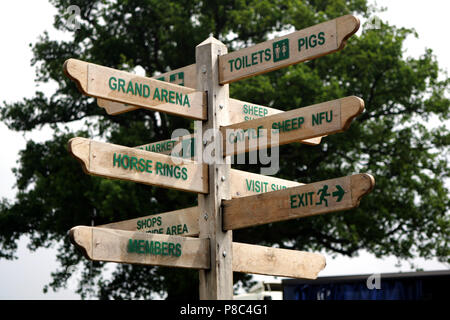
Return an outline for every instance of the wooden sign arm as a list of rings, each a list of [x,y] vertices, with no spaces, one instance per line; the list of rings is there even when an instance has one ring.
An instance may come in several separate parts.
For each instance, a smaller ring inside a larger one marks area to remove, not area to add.
[[[77,137],[74,138],[71,138],[68,143],[68,147],[69,151],[80,163],[84,172],[89,175],[90,153],[90,140],[85,138]]]
[[[348,38],[350,37],[357,32],[360,26],[360,20],[356,17],[352,15],[346,15],[336,19],[337,39],[339,50],[343,49],[346,44]]]
[[[342,131],[347,130],[350,126],[354,118],[363,112],[365,106],[364,102],[361,98],[354,96],[345,97],[340,99],[341,103],[341,115]]]
[[[325,268],[326,264],[326,260],[324,256],[320,254],[294,250],[275,248],[270,247],[233,242],[233,271],[246,273],[289,277],[309,279],[316,279],[319,272]]]
[[[87,90],[88,77],[87,68],[87,63],[83,61],[71,58],[65,61],[63,65],[63,70],[66,76],[68,77],[76,83],[78,90],[85,94],[86,94]]]
[[[85,226],[78,226],[70,229],[69,232],[69,237],[71,242],[86,258],[90,260],[94,260],[93,254],[92,241],[92,228]]]
[[[375,184],[375,179],[370,175],[364,173],[293,187],[277,191],[269,192],[256,195],[226,200],[222,201],[223,223],[224,230],[234,230],[247,227],[294,219],[352,209],[358,206],[362,197],[371,192]]]
[[[364,196],[370,193],[373,189],[375,185],[375,180],[373,176],[369,174],[355,174],[350,177],[352,189],[352,200],[354,203],[354,208],[358,207],[363,196]]]

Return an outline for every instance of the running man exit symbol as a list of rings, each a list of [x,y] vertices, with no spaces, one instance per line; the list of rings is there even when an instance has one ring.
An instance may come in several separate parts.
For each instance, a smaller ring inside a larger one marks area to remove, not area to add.
[[[285,39],[273,43],[273,56],[274,62],[276,62],[290,58],[289,57],[289,39]]]
[[[328,207],[328,201],[326,197],[328,197],[331,195],[334,197],[338,197],[337,198],[336,202],[340,202],[345,194],[345,190],[339,185],[335,185],[336,189],[336,191],[332,192],[332,195],[328,191],[328,185],[324,185],[323,188],[319,189],[317,193],[318,196],[319,194],[319,201],[315,203],[317,204],[315,205],[320,205],[324,202],[326,207]]]

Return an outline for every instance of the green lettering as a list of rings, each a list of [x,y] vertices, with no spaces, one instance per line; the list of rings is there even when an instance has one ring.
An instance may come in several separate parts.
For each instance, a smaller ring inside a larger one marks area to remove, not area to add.
[[[156,164],[156,174],[159,174],[164,175],[163,170],[162,172],[162,167],[163,167],[162,163],[158,161]]]
[[[235,70],[240,70],[242,66],[242,63],[241,58],[237,58],[234,60],[234,64]],[[237,63],[237,62],[239,62],[239,67]]]
[[[163,256],[167,256],[168,254],[168,243],[166,242],[162,242],[162,254]]]
[[[175,247],[175,252],[174,256],[178,257],[182,255],[182,247],[180,243],[177,243]]]
[[[147,98],[150,97],[150,87],[148,85],[144,84],[143,87],[143,97]]]
[[[160,92],[159,94],[159,89],[157,88],[156,87],[154,91],[153,100],[159,99],[157,100],[161,101]]]
[[[140,172],[144,172],[145,170],[145,160],[142,158],[140,158],[139,161],[139,170]]]
[[[125,93],[125,80],[124,80],[120,78],[118,80],[118,90],[119,92],[122,87],[122,92]]]
[[[175,247],[174,243],[170,242],[168,244],[168,254],[169,256],[174,255],[174,251]]]
[[[175,103],[179,105],[183,105],[183,101],[182,99],[183,95],[180,93],[176,92],[176,99]]]
[[[161,253],[161,243],[157,241],[154,241],[154,249],[153,251],[155,255],[160,255]]]
[[[138,84],[139,83],[135,83],[135,95],[138,95],[139,93],[139,96],[142,96],[142,83]]]
[[[183,106],[187,105],[190,109],[190,104],[188,95],[185,95],[184,102],[183,101]]]
[[[109,86],[111,90],[116,90],[117,88],[117,80],[116,78],[112,76],[112,77],[109,78]],[[111,80],[115,81],[112,84]]]
[[[134,96],[133,83],[130,81],[128,84],[127,91],[126,90],[127,95],[131,90],[131,92]]]
[[[128,169],[129,165],[130,165],[129,156],[127,155],[122,155],[121,162],[121,164],[124,169]],[[127,160],[126,162],[126,166],[124,160],[126,159]]]
[[[175,92],[171,91],[169,91],[169,103],[170,103],[174,104],[175,102]]]
[[[161,89],[161,100],[159,101],[161,101],[165,100],[163,101],[168,102],[167,95],[168,97],[168,91],[165,89]]]
[[[250,191],[251,189],[252,184],[253,186],[253,180],[251,180],[249,181],[246,177],[246,182],[247,190]]]
[[[251,54],[251,59],[252,65],[254,65],[258,64],[257,59],[257,52],[255,52]]]
[[[231,59],[233,60],[229,60],[228,62],[230,65],[230,72],[233,72],[233,61],[235,60]]]
[[[319,41],[318,42],[319,45],[323,45],[325,42],[324,32],[319,32],[318,37]]]
[[[121,155],[119,154],[117,159],[116,157],[116,153],[114,153],[113,156],[113,167],[115,167],[117,163],[118,167],[120,167],[121,159]]]
[[[138,161],[136,157],[132,156],[130,162],[130,170],[134,169],[133,168],[137,171],[138,171],[137,164]]]
[[[319,114],[314,115],[313,113],[312,115],[312,126],[316,125],[320,125],[319,120]]]
[[[152,173],[152,169],[151,171],[152,165],[152,160],[146,160],[146,166],[145,171],[151,173]]]
[[[138,240],[138,250],[135,252],[140,254],[145,253],[144,248],[144,242],[146,241],[142,240]]]
[[[290,198],[290,202],[291,208],[297,208],[297,206],[295,204],[295,199],[296,195],[291,195]]]
[[[151,249],[153,248],[151,248],[148,240],[146,240],[145,243],[145,253],[148,254],[152,254],[152,250]]]
[[[314,34],[310,36],[309,41],[309,45],[312,49],[313,48],[317,45],[316,35]]]
[[[182,170],[182,180],[187,180],[188,176],[188,169],[185,167],[183,167]]]
[[[265,61],[270,61],[271,59],[271,52],[270,48],[266,48],[264,51],[265,58],[264,56]]]

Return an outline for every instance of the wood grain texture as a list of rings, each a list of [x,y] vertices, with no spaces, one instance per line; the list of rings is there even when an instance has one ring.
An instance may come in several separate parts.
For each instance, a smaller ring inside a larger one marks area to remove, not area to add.
[[[347,15],[313,26],[309,27],[275,39],[261,43],[251,47],[232,52],[226,55],[221,56],[219,60],[220,80],[220,84],[226,84],[282,68],[294,64],[317,58],[340,50],[344,47],[347,39],[359,29],[359,19],[351,15]],[[276,43],[280,43],[280,41],[287,41],[289,44],[287,49],[288,53],[287,57],[275,58]],[[316,40],[311,42],[311,37]],[[308,48],[305,43],[309,44]],[[238,60],[242,62],[237,63]]]
[[[184,86],[188,88],[195,88],[196,84],[196,66],[197,65],[193,64],[180,68],[152,77],[152,79],[156,79],[162,81],[173,83]],[[111,115],[116,115],[135,110],[141,107],[128,104],[125,104],[104,99],[100,98],[97,98],[97,102],[98,106],[104,108],[107,113]],[[180,74],[182,74],[184,78],[180,79]]]
[[[225,163],[221,164],[223,157],[218,151],[211,157],[215,160],[209,166],[209,191],[208,195],[198,194],[198,205],[204,218],[199,219],[199,238],[206,238],[210,240],[210,248],[211,270],[199,270],[199,296],[201,300],[216,300],[233,299],[232,247],[232,232],[222,230],[221,199],[230,199],[229,189],[231,162],[225,159]],[[209,138],[210,143],[204,148],[200,147],[198,150],[206,151],[209,146],[213,146],[215,150],[220,150],[221,138],[218,133],[221,125],[229,122],[227,109],[229,102],[229,85],[218,85],[218,57],[227,52],[226,46],[215,38],[210,37],[196,46],[197,83],[196,90],[207,92],[208,102],[208,120],[202,123],[202,129],[195,133],[201,133],[201,138],[206,139],[206,133],[213,133]],[[197,144],[202,143],[196,138]]]
[[[298,141],[345,131],[350,125],[353,119],[364,111],[364,101],[357,97],[352,96],[343,98],[268,116],[261,118],[221,127],[224,149],[224,155],[232,155],[259,149],[268,148],[272,146],[282,145]]]
[[[229,125],[264,117],[277,114],[284,113],[285,111],[260,105],[254,104],[248,102],[230,98],[229,101]],[[299,140],[298,142],[309,145],[316,145],[320,144],[322,137],[316,137],[311,139]]]
[[[134,147],[135,148],[148,151],[155,152],[168,155],[177,156],[181,155],[182,158],[192,159],[193,150],[195,142],[191,142],[194,137],[194,133],[189,135],[187,135],[173,139],[168,139],[150,143]]]
[[[78,226],[73,228],[69,232],[69,236],[72,243],[79,248],[86,258],[93,261],[101,261],[132,264],[151,265],[199,269],[209,269],[209,240],[186,237],[164,235],[111,229],[95,227]],[[158,242],[160,250],[151,252],[145,250],[145,242]],[[129,247],[130,239],[139,241],[138,252],[130,252]],[[178,256],[173,254],[173,249],[177,244],[180,251]],[[168,244],[173,248],[170,252],[168,249]],[[163,255],[163,246],[165,247]]]
[[[99,142],[84,138],[79,137],[69,140],[69,152],[80,162],[85,173],[103,177],[130,181],[191,192],[202,193],[208,193],[208,165],[204,164],[199,164],[190,160],[175,158],[165,155],[112,144]],[[132,164],[132,158],[136,159],[134,167]],[[118,159],[124,159],[122,163],[119,161],[113,162]]]
[[[75,59],[68,59],[64,64],[64,71],[67,76],[76,82],[78,88],[83,94],[97,98],[101,98],[113,101],[180,116],[193,119],[202,120],[206,119],[206,109],[205,94],[194,90],[194,89],[150,78],[140,76],[126,72]],[[118,106],[114,106],[114,111],[110,112],[122,113],[117,110]],[[180,102],[176,97],[181,97]],[[187,98],[189,103],[185,103]],[[122,87],[120,81],[123,81]],[[138,92],[137,87],[141,89]],[[145,87],[148,88],[145,92]]]
[[[319,272],[324,269],[326,262],[325,257],[320,254],[306,252],[293,250],[274,248],[233,242],[233,271],[238,272],[267,275],[309,279],[316,279]]]
[[[315,215],[328,213],[356,208],[359,204],[361,198],[372,190],[375,184],[374,178],[368,174],[357,174],[355,175],[322,181],[277,191],[223,201],[223,226],[225,230],[232,230],[275,222],[306,217]]]
[[[234,169],[231,169],[230,174],[231,183],[230,181],[231,197],[233,198],[237,198],[249,196],[273,191],[285,189],[291,187],[303,185],[302,183],[297,182],[270,176],[253,173]]]
[[[141,217],[97,226],[97,227],[102,228],[115,229],[129,231],[136,231],[149,233],[153,233],[188,236],[197,236],[199,232],[198,225],[199,213],[199,209],[196,205],[195,207],[191,207],[158,214],[154,214]]]

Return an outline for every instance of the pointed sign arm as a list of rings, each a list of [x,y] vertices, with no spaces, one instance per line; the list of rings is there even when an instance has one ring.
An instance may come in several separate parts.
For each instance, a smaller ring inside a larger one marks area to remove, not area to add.
[[[72,228],[69,232],[69,236],[71,241],[83,254],[88,260],[136,264],[165,266],[185,268],[204,269],[209,269],[209,240],[205,239],[138,232],[126,231],[95,227],[79,226]]]
[[[85,226],[76,226],[69,231],[70,240],[82,253],[88,259],[94,261],[103,261],[121,263],[201,269],[209,269],[209,239],[205,238],[200,239],[195,238],[146,233]],[[325,266],[325,258],[320,254],[239,243],[232,242],[232,271],[238,272],[292,277],[297,278],[315,279],[317,275]]]
[[[223,137],[223,152],[224,156],[232,155],[296,142],[297,141],[343,132],[349,128],[354,118],[363,112],[364,108],[364,101],[358,97],[354,96],[350,96],[342,98],[292,110],[256,119],[221,127],[220,129]]]
[[[131,109],[138,107],[172,114],[198,120],[206,120],[206,106],[205,93],[194,89],[166,82],[95,64],[72,58],[65,61],[63,68],[65,74],[76,83],[77,87],[83,94],[97,98],[101,98],[121,103],[132,105]],[[120,113],[120,108],[113,108],[113,111]]]
[[[220,56],[219,60],[220,80],[220,84],[231,83],[243,79],[283,68],[298,63],[314,59],[341,50],[345,45],[348,38],[357,32],[361,23],[357,17],[350,15],[345,15],[280,37]]]
[[[158,186],[191,192],[204,193],[208,193],[208,165],[185,159],[179,162],[170,156],[165,155],[108,143],[100,142],[80,137],[76,137],[69,140],[69,152],[80,162],[85,173],[97,176],[115,179],[126,180],[145,184]]]
[[[232,230],[275,222],[311,216],[356,208],[359,204],[362,197],[371,192],[375,184],[373,176],[364,173],[333,179],[318,182],[266,193],[223,201],[223,228],[226,230]],[[338,184],[345,194],[339,194],[338,199],[330,193]]]

